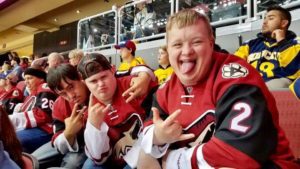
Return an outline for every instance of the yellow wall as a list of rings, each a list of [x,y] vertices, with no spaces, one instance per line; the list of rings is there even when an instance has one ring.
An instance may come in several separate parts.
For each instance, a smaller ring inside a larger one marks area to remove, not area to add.
[[[31,56],[29,55],[33,54],[33,45],[31,44],[29,45],[15,49],[13,51],[18,53],[20,57],[25,56]]]

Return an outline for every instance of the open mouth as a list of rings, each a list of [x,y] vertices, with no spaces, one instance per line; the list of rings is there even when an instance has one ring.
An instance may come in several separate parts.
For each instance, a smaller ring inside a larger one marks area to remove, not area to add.
[[[181,73],[185,73],[184,74],[188,73],[193,70],[194,66],[195,68],[196,61],[194,60],[182,60],[184,61],[180,61],[180,69]]]

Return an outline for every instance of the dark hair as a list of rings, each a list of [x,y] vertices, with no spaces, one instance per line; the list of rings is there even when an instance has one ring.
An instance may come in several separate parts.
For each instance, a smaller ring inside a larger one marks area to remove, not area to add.
[[[126,48],[129,50],[131,50],[131,53],[134,58],[135,56],[135,51],[132,50],[132,49]]]
[[[18,65],[20,62],[20,58],[16,56],[15,56],[11,59],[17,62]]]
[[[291,16],[290,12],[286,9],[281,7],[282,6],[275,5],[273,6],[269,6],[271,7],[267,8],[267,12],[274,10],[279,11],[281,14],[282,19],[288,20],[288,22],[287,29],[288,29],[291,23]]]
[[[61,81],[63,80],[67,83],[68,83],[67,79],[74,80],[81,80],[81,79],[77,71],[76,67],[73,66],[69,64],[61,64],[54,68],[50,68],[47,75],[47,83],[50,89],[56,92],[62,90]]]
[[[23,168],[24,164],[23,160],[22,159],[22,147],[18,139],[17,138],[15,130],[10,120],[6,111],[0,105],[0,139],[3,143],[4,150],[7,151],[10,157],[13,161],[17,163],[20,168]]]
[[[84,80],[89,77],[102,71],[109,70],[112,68],[109,62],[104,55],[103,55],[99,53],[88,53],[82,58],[77,67],[77,69],[81,76]]]

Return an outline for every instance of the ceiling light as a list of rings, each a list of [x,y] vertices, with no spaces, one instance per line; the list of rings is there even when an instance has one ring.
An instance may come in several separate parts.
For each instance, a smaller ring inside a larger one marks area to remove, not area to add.
[[[82,12],[80,10],[76,10],[77,15],[78,14]]]
[[[54,21],[57,22],[58,21],[57,18],[54,18]]]

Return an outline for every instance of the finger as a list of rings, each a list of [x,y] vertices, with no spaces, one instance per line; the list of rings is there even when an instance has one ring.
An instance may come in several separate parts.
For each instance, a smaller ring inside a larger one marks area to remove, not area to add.
[[[102,111],[104,113],[108,112],[111,108],[111,104],[107,104],[109,105],[105,105],[107,106],[103,108]]]
[[[84,106],[82,109],[78,110],[77,111],[82,114],[86,111],[87,107],[88,106]]]
[[[134,92],[135,88],[136,87],[132,86],[129,88],[124,92],[123,92],[122,96],[124,97],[130,95],[130,93]]]
[[[163,120],[160,118],[159,110],[157,108],[153,107],[151,109],[153,113],[153,123],[157,123],[158,122]]]
[[[88,108],[91,108],[93,105],[93,96],[91,92],[89,99],[89,104]]]
[[[137,98],[136,94],[134,92],[130,92],[132,93],[129,93],[129,97],[125,100],[126,102],[127,103],[128,103],[135,99],[136,98]]]
[[[180,108],[179,110],[178,108],[177,110],[173,112],[170,116],[167,117],[165,121],[164,120],[165,125],[170,125],[175,122],[177,117],[181,112]]]
[[[195,137],[195,135],[191,133],[189,134],[183,134],[179,136],[178,141],[181,141],[190,139]]]
[[[78,103],[75,103],[74,107],[73,107],[71,116],[69,117],[74,117],[78,115],[78,110],[77,112],[79,105]]]

